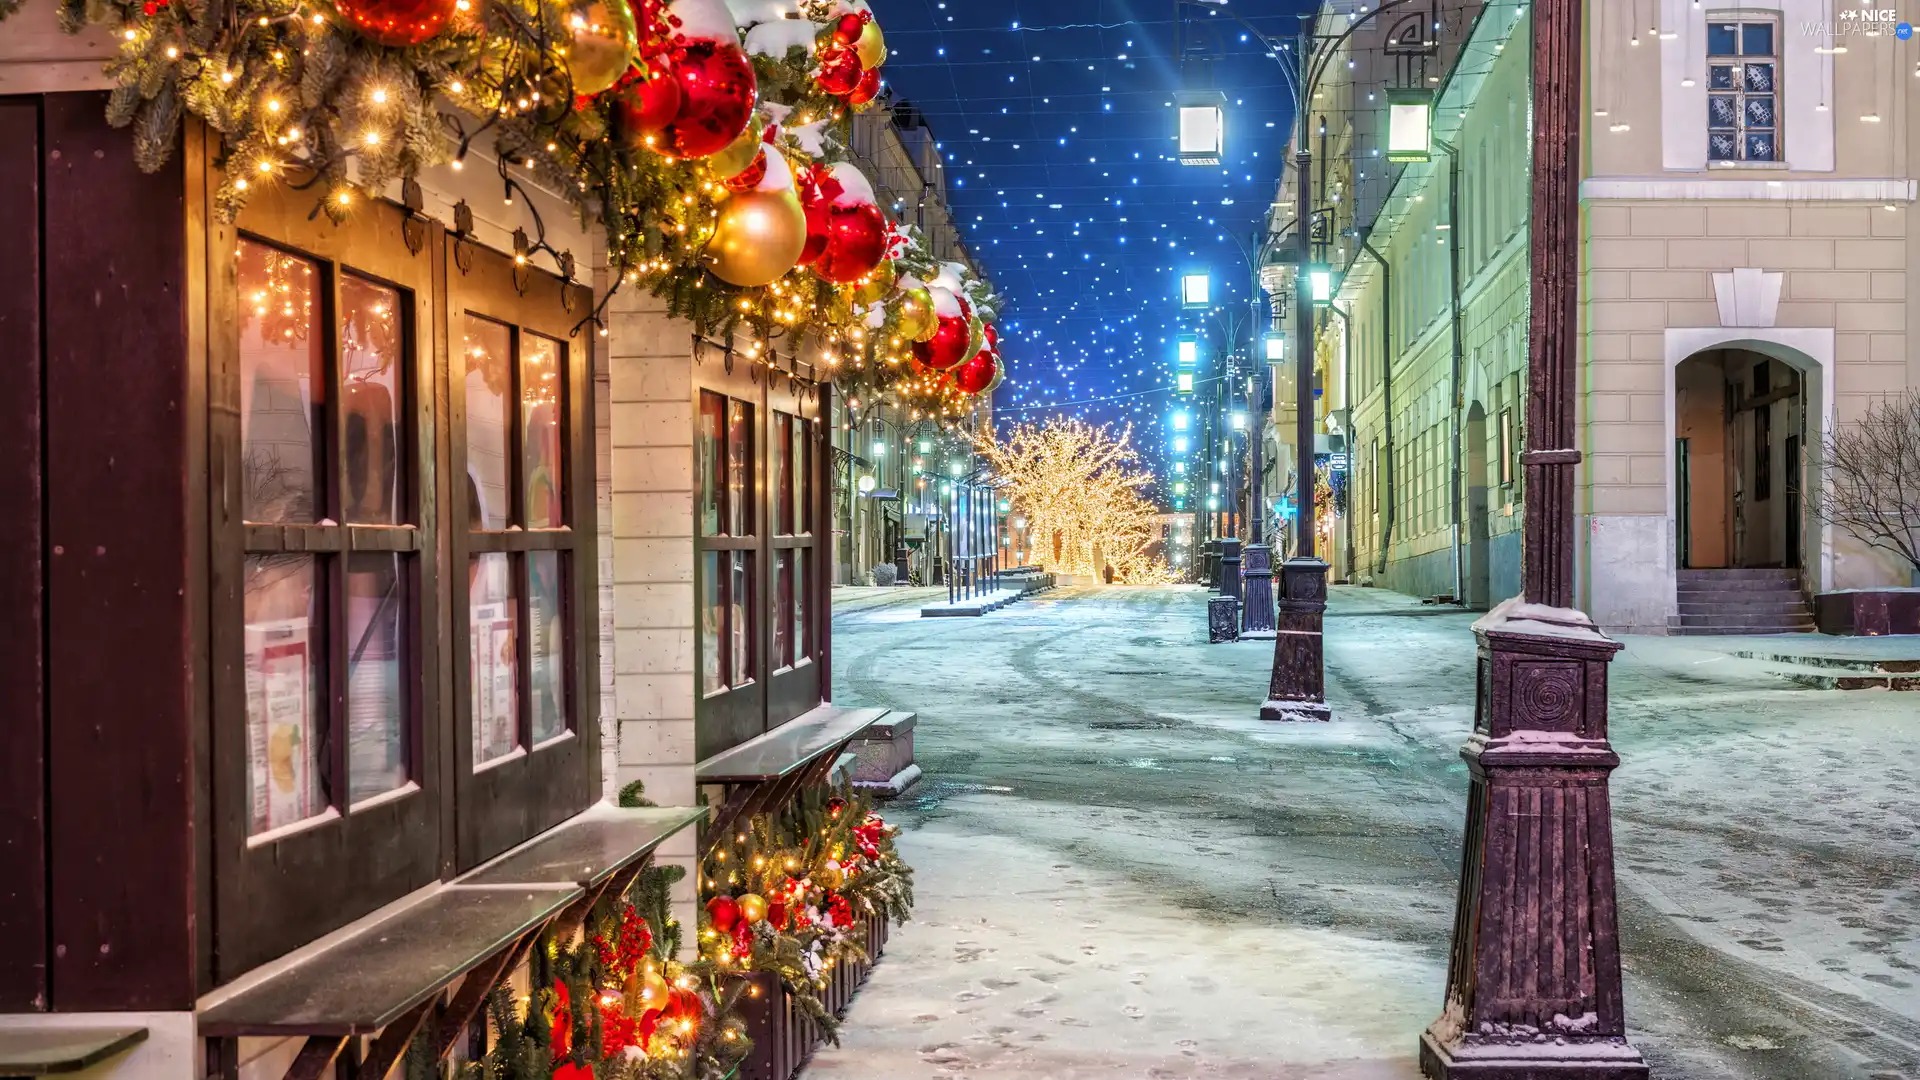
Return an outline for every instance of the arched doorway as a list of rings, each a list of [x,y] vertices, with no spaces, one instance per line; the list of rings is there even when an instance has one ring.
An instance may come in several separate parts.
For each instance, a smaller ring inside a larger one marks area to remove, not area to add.
[[[1482,405],[1476,400],[1468,411],[1465,433],[1465,453],[1467,534],[1465,556],[1466,603],[1471,610],[1489,610],[1491,597],[1491,549],[1489,519],[1489,482],[1486,414]]]
[[[1687,357],[1675,368],[1675,535],[1677,560],[1680,570],[1769,569],[1792,572],[1797,581],[1806,562],[1805,449],[1810,434],[1807,373],[1793,364],[1743,347],[1708,349]]]

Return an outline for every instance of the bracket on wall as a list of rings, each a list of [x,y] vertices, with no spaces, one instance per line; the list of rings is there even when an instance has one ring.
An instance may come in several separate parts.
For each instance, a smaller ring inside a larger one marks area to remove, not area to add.
[[[428,230],[428,219],[424,212],[424,196],[422,188],[415,178],[408,177],[402,183],[402,203],[408,214],[402,223],[402,238],[411,255],[418,256],[425,247]]]
[[[470,272],[473,261],[473,247],[471,238],[474,228],[473,214],[470,205],[462,198],[453,208],[454,224],[453,231],[455,242],[453,254],[455,263],[463,275]]]
[[[528,253],[530,249],[530,242],[524,228],[515,228],[512,238],[514,264],[512,272],[512,280],[516,290],[521,296],[525,296],[531,285],[532,280]]]

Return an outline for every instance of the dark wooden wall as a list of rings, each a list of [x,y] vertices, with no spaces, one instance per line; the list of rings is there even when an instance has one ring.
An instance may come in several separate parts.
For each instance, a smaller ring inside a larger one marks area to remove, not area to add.
[[[74,93],[0,100],[0,232],[12,246],[0,302],[0,495],[0,623],[7,659],[0,667],[0,843],[26,855],[27,875],[8,857],[8,888],[0,891],[0,1009],[175,1010],[191,1008],[205,964],[197,935],[196,851],[204,842],[201,699],[203,567],[204,436],[189,344],[187,170],[178,163],[151,175],[133,165],[130,134],[104,124],[105,94]],[[42,240],[31,258],[15,245],[38,219]]]
[[[0,1011],[29,1011],[47,1008],[47,955],[44,772],[45,727],[42,668],[44,638],[41,471],[42,344],[40,319],[39,110],[31,99],[0,100],[0,207],[0,232],[11,248],[0,272],[0,428],[0,698],[0,868]]]

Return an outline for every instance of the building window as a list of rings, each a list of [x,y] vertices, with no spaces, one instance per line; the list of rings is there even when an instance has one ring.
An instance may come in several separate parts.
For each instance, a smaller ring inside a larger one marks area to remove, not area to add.
[[[1708,113],[1709,159],[1720,162],[1748,161],[1770,162],[1779,161],[1779,57],[1777,20],[1768,18],[1743,18],[1737,21],[1709,22],[1707,29]]]
[[[750,685],[756,680],[759,607],[756,602],[758,540],[754,427],[755,405],[704,389],[700,394],[695,450],[700,486],[697,510],[701,535],[701,645],[703,694],[713,694]]]
[[[1514,414],[1512,408],[1504,408],[1499,411],[1498,436],[1499,483],[1504,487],[1513,484],[1515,459],[1514,426]]]

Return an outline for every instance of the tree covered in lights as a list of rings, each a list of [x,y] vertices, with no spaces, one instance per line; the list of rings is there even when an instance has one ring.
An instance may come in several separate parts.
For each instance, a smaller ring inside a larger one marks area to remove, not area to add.
[[[1006,479],[1015,514],[1024,518],[1033,550],[1062,573],[1098,575],[1110,564],[1117,579],[1137,584],[1165,582],[1168,572],[1152,552],[1159,539],[1159,509],[1142,494],[1154,480],[1131,443],[1130,427],[1119,430],[1055,416],[1040,424],[1019,424],[1000,436],[981,441],[980,449],[996,473]]]

